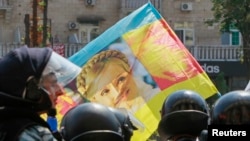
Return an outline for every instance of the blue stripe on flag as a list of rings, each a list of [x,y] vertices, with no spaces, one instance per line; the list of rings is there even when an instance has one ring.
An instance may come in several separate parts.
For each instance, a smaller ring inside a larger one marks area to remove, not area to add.
[[[79,51],[70,57],[69,58],[70,61],[81,67],[82,66],[94,55],[122,36],[125,33],[144,25],[155,21],[162,18],[162,17],[149,1],[148,3],[144,5],[116,23],[116,24],[112,26],[94,40],[92,41],[84,47]]]

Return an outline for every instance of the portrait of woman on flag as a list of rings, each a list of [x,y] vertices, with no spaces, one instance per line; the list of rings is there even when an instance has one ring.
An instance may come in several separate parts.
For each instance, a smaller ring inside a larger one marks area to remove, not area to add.
[[[76,82],[77,88],[80,93],[84,97],[93,102],[97,102],[108,106],[120,108],[124,108],[128,109],[132,112],[136,112],[136,110],[142,106],[151,98],[160,91],[157,87],[155,88],[151,85],[144,82],[142,77],[137,78],[134,74],[133,76],[133,67],[129,63],[127,56],[118,50],[104,50],[95,55],[82,67],[82,71],[77,78]]]
[[[82,99],[107,105],[112,107],[125,108],[132,112],[135,117],[142,122],[146,129],[142,132],[135,132],[131,141],[145,141],[157,131],[157,126],[160,120],[160,110],[165,98],[171,93],[179,89],[187,89],[194,90],[202,95],[205,99],[219,92],[218,91],[206,73],[164,19],[151,3],[149,2],[119,21],[85,46],[79,51],[68,59],[83,69],[73,83],[75,87],[68,87],[75,93],[79,93]],[[129,56],[126,51],[130,51]],[[123,42],[125,46],[121,44]]]

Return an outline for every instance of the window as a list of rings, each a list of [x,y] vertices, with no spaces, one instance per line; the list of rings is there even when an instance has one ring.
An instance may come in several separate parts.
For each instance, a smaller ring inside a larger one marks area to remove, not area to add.
[[[175,29],[175,32],[176,34],[182,42],[184,44],[190,46],[194,45],[194,33],[192,29]]]
[[[97,37],[98,36],[99,36],[98,26],[93,25],[89,24],[81,24],[79,30],[79,38],[81,43],[87,43],[91,41]]]
[[[237,46],[241,45],[241,35],[239,31],[233,30],[234,31],[226,32],[222,33],[221,37],[221,41],[222,45],[228,45]]]
[[[83,43],[88,43],[87,33],[87,29],[83,29],[79,31],[80,36],[79,34],[80,40],[80,42]]]
[[[238,29],[234,26],[234,24],[230,25],[230,32],[226,32],[222,33],[221,37],[221,41],[222,45],[238,46],[241,45],[241,38],[242,38],[240,33]]]
[[[232,31],[231,34],[232,34],[231,43],[233,45],[240,45],[240,33],[236,31]]]

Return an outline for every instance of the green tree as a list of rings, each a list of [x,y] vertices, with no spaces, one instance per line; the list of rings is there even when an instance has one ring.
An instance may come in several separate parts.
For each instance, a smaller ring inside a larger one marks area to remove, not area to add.
[[[243,49],[242,62],[247,66],[248,70],[249,70],[250,66],[250,0],[211,0],[213,4],[213,6],[211,10],[213,11],[214,15],[213,19],[206,21],[207,24],[211,25],[214,23],[220,23],[221,26],[220,29],[223,32],[229,32],[231,27],[233,26],[239,30],[242,36]],[[250,78],[250,71],[249,71],[248,78]]]
[[[43,7],[43,36],[42,45],[43,47],[46,46],[47,36],[48,36],[47,29],[48,31],[47,26],[47,19],[48,5],[48,0],[42,0],[42,2],[41,0],[39,4],[41,4],[39,5]]]
[[[215,80],[215,84],[217,88],[222,95],[228,92],[229,90],[229,89],[226,83],[225,77],[223,72],[222,72],[218,74]]]
[[[26,15],[25,20],[26,35],[26,39],[25,43],[30,46],[34,47],[38,47],[41,44],[42,47],[46,46],[46,42],[48,37],[47,21],[48,5],[48,0],[31,0],[32,2],[32,9],[31,28],[31,39],[27,39],[30,38],[29,35],[30,22],[29,15]],[[37,10],[39,9],[42,11],[43,15],[43,24],[42,26],[38,24],[39,17],[38,16],[39,14]],[[39,32],[43,34],[41,35],[39,35]],[[42,41],[39,40],[42,39]],[[30,42],[31,40],[31,44]]]
[[[38,28],[37,13],[38,2],[37,0],[33,0],[32,7],[33,11],[31,12],[33,13],[32,18],[32,38],[31,36],[32,40],[31,40],[32,42],[32,47],[37,47],[38,45],[38,41],[37,26]]]

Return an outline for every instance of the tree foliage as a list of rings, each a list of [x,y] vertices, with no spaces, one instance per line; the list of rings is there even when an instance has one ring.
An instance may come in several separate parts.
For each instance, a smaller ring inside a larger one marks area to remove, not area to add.
[[[220,72],[216,78],[215,80],[215,84],[221,95],[222,94],[223,95],[224,94],[228,92],[229,92],[229,88],[226,83],[225,76],[223,72]]]
[[[26,39],[28,41],[24,42],[30,46],[35,47],[42,46],[42,47],[46,46],[46,42],[48,38],[49,33],[48,32],[47,20],[48,0],[31,0],[32,6],[32,13],[31,24],[29,22],[31,21],[26,21],[25,24],[26,28],[28,29],[30,28],[29,26],[31,25],[31,29],[30,32],[31,37],[29,37],[28,33],[26,33],[26,38],[32,38],[30,40]],[[43,16],[43,24],[39,23],[40,18],[39,16],[38,9],[42,12]],[[26,20],[29,20],[29,19],[26,18]],[[30,42],[31,40],[31,44]]]
[[[207,24],[211,25],[214,23],[218,23],[221,25],[220,30],[224,32],[229,32],[231,27],[237,28],[240,32],[242,36],[243,41],[242,39],[243,47],[242,45],[243,51],[243,63],[245,63],[250,69],[250,0],[211,0],[213,4],[213,6],[211,10],[215,13],[213,19],[206,21]],[[248,77],[250,78],[250,72]]]
[[[229,31],[230,27],[234,26],[243,34],[250,34],[250,1],[248,0],[211,0],[214,5],[213,6],[211,10],[214,12],[214,17],[212,20],[208,20],[207,22],[208,24],[212,24],[216,22],[219,22],[221,25],[221,31]]]

